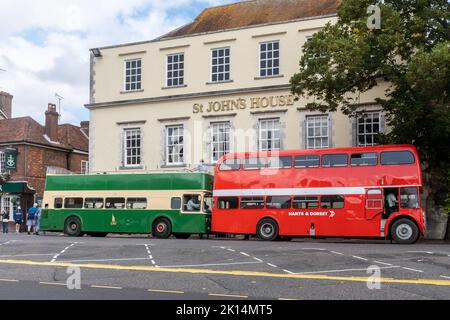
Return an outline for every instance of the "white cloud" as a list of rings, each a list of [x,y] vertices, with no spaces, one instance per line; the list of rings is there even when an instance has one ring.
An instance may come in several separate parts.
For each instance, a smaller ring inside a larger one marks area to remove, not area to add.
[[[51,0],[2,0],[0,15],[0,68],[7,69],[7,73],[0,73],[0,89],[14,94],[13,109],[13,116],[31,116],[42,123],[47,102],[56,102],[55,91],[63,96],[62,109],[62,121],[76,124],[80,121],[88,119],[88,111],[82,106],[89,101],[89,48],[152,39],[184,24],[193,19],[192,13],[198,13],[205,7],[233,2],[233,0]]]

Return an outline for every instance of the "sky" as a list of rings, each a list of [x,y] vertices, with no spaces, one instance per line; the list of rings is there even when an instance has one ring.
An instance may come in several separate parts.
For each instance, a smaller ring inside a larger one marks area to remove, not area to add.
[[[61,102],[61,123],[77,124],[81,121],[89,119],[89,112],[84,106],[89,100],[89,48],[153,39],[192,21],[204,8],[234,2],[238,0],[37,0],[1,0],[0,21],[0,68],[7,71],[0,71],[0,90],[13,94],[13,117],[30,116],[43,124],[48,102],[58,104],[55,92],[64,98]]]

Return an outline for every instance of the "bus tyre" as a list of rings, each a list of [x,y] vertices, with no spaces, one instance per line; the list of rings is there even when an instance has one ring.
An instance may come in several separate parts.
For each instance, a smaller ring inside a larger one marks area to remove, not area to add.
[[[270,219],[265,219],[261,221],[260,222],[257,227],[257,234],[260,239],[264,241],[273,241],[277,239],[278,237],[279,229],[277,224],[274,220]]]
[[[189,239],[191,236],[191,234],[181,233],[175,233],[173,234],[176,239]]]
[[[162,239],[167,239],[171,236],[172,232],[172,229],[170,221],[169,221],[165,218],[161,218],[157,220],[154,222],[153,227],[152,233],[154,237]]]
[[[412,221],[408,219],[399,219],[392,225],[391,230],[391,234],[392,238],[396,243],[401,244],[412,244],[416,243],[419,238],[419,231],[417,225]]]
[[[71,237],[79,237],[82,235],[81,228],[81,222],[79,218],[77,217],[70,217],[66,220],[64,229],[65,233],[66,234]]]

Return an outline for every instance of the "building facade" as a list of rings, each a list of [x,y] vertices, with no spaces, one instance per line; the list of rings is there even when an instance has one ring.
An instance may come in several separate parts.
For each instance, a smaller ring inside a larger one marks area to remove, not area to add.
[[[304,44],[326,24],[337,22],[336,10],[339,0],[255,0],[206,9],[191,23],[152,41],[106,47],[91,50],[91,102],[86,106],[90,111],[90,167],[92,172],[171,170],[192,170],[203,160],[211,169],[222,156],[230,152],[253,151],[268,151],[374,145],[379,132],[385,131],[383,115],[375,102],[376,97],[383,96],[386,84],[380,83],[377,88],[358,97],[363,115],[358,119],[351,119],[339,112],[326,114],[306,111],[305,105],[314,98],[295,100],[290,91],[290,79],[298,70]]]
[[[38,202],[42,199],[45,187],[45,178],[49,168],[56,172],[67,171],[80,174],[88,171],[89,122],[82,122],[80,126],[66,124],[58,125],[59,115],[54,104],[49,104],[46,114],[46,120],[45,127],[30,117],[13,118],[0,120],[0,176],[0,209],[10,212],[11,220],[14,205],[21,205],[23,209],[31,207],[33,203]]]

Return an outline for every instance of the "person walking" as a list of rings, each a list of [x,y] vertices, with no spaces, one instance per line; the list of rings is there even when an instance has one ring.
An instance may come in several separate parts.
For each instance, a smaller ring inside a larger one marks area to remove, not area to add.
[[[37,208],[37,211],[35,217],[35,233],[33,234],[38,235],[39,235],[40,227],[40,223],[41,209],[39,205]]]
[[[16,234],[19,234],[21,226],[23,222],[23,212],[20,206],[18,206],[13,212],[13,218],[15,225]]]
[[[3,230],[3,234],[8,234],[9,230],[9,213],[4,210],[3,209],[0,215],[0,221],[2,222]]]
[[[31,233],[31,230],[35,231],[36,221],[36,219],[35,221],[37,210],[38,212],[37,204],[35,203],[32,207],[28,209],[27,224],[28,231],[28,235],[32,234]]]

